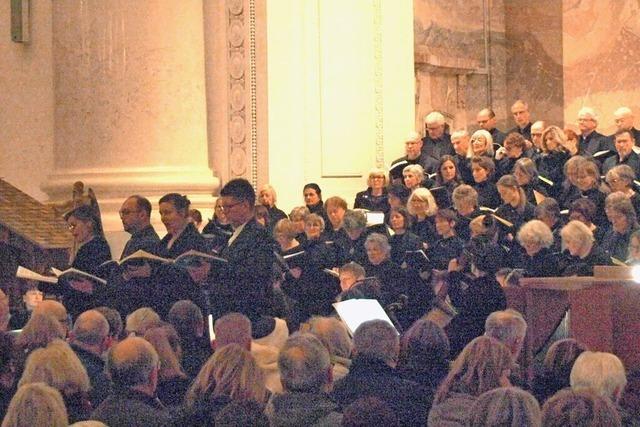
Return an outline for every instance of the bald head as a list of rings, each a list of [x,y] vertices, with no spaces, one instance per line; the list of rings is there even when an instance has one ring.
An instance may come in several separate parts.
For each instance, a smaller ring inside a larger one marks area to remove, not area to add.
[[[7,330],[9,319],[10,310],[9,307],[9,302],[7,297],[1,289],[0,291],[0,332],[3,332]]]
[[[108,354],[106,366],[106,369],[115,385],[123,387],[145,386],[152,385],[155,390],[155,379],[153,373],[157,372],[158,356],[152,345],[144,339],[137,337],[129,337],[112,347]]]
[[[59,321],[66,321],[67,317],[67,311],[65,307],[59,302],[54,300],[42,300],[34,310],[34,314],[43,314],[51,316],[55,318]]]
[[[218,319],[214,324],[215,344],[214,342],[216,348],[221,348],[229,344],[237,344],[246,349],[251,350],[252,328],[251,323],[247,316],[239,313],[229,313]]]
[[[74,324],[72,332],[73,340],[91,346],[102,345],[109,335],[109,324],[106,318],[99,312],[95,310],[90,310],[83,313],[79,316]]]
[[[476,119],[478,126],[482,129],[489,131],[493,130],[496,126],[496,118],[495,114],[492,109],[488,108],[484,108],[478,112]]]

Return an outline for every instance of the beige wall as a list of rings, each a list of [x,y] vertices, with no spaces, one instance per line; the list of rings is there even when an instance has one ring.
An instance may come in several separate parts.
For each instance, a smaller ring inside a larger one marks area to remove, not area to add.
[[[52,50],[52,31],[51,18],[52,8],[50,0],[31,0],[31,42],[27,44],[15,43],[11,41],[10,29],[10,1],[0,1],[0,81],[0,176],[34,197],[41,200],[47,198],[40,188],[53,166],[54,109]]]
[[[268,2],[267,17],[268,21],[269,165],[270,182],[279,193],[279,206],[286,211],[302,203],[302,186],[308,182],[316,182],[322,187],[324,198],[339,194],[352,205],[356,192],[366,189],[366,175],[373,166],[386,166],[403,152],[402,140],[413,127],[414,105],[413,55],[412,6],[410,1],[378,0],[364,2],[360,0],[325,0],[319,1],[273,0]]]

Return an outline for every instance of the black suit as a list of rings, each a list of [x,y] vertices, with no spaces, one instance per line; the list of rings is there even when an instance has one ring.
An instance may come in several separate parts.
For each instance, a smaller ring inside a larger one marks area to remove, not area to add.
[[[428,135],[423,138],[422,156],[427,156],[439,160],[441,156],[447,154],[451,155],[455,154],[451,141],[450,135],[445,132],[442,136],[436,139],[433,139]]]
[[[253,217],[244,226],[236,238],[222,249],[220,254],[229,264],[211,273],[215,283],[212,301],[215,316],[219,317],[229,312],[239,312],[251,317],[266,314],[270,311],[269,301],[272,293],[272,268],[275,261],[275,243],[265,228],[259,225]]]
[[[595,130],[586,136],[580,135],[579,138],[579,154],[584,155],[592,155],[598,151],[607,150],[614,150],[615,148],[609,139]]]

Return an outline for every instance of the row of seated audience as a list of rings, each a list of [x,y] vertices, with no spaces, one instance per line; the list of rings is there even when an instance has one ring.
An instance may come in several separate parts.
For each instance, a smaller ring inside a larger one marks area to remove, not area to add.
[[[483,334],[469,342],[458,356],[450,359],[450,344],[445,331],[432,320],[420,319],[401,335],[387,321],[373,320],[362,323],[351,338],[344,324],[335,317],[312,317],[299,331],[289,335],[284,322],[277,320],[268,327],[254,323],[241,313],[230,313],[215,321],[213,344],[206,338],[203,315],[195,304],[186,300],[175,303],[166,322],[150,308],[141,308],[128,316],[124,328],[118,312],[105,307],[84,311],[70,328],[63,304],[46,299],[37,308],[17,339],[7,332],[0,333],[0,417],[4,418],[1,426],[64,426],[89,420],[95,423],[78,425],[141,426],[197,425],[202,426],[300,426],[304,425],[351,426],[386,425],[473,426],[580,426],[584,425],[639,426],[637,397],[627,393],[627,375],[621,362],[614,354],[590,351],[572,338],[553,342],[529,387],[517,363],[528,325],[520,314],[512,310],[494,312],[486,319]]]

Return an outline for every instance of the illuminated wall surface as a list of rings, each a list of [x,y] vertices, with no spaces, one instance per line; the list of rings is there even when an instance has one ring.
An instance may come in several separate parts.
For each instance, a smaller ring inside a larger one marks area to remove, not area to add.
[[[529,101],[534,118],[572,126],[580,106],[589,105],[599,111],[604,132],[612,131],[612,113],[621,104],[639,110],[638,79],[640,17],[636,0],[555,1],[501,0],[220,0],[150,0],[142,2],[115,0],[30,0],[30,44],[12,43],[8,30],[0,35],[0,175],[39,200],[66,198],[72,181],[79,179],[94,187],[104,205],[107,227],[112,233],[121,230],[116,211],[126,195],[136,191],[155,199],[169,190],[188,194],[199,207],[210,208],[211,193],[232,176],[247,176],[256,186],[270,181],[279,193],[279,206],[286,211],[302,203],[301,188],[305,182],[318,182],[326,198],[339,193],[351,204],[356,192],[364,189],[367,172],[374,166],[385,166],[402,154],[402,140],[411,128],[421,130],[423,114],[435,108],[444,111],[452,127],[474,127],[475,111],[490,103],[498,115],[500,128],[512,126],[508,107],[517,96]],[[0,2],[0,28],[9,29],[11,2]]]

